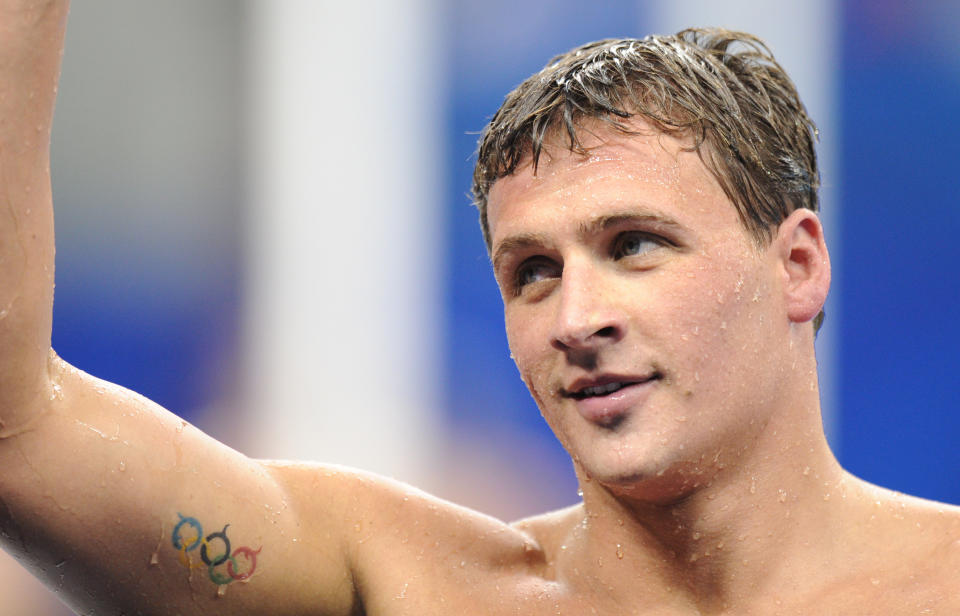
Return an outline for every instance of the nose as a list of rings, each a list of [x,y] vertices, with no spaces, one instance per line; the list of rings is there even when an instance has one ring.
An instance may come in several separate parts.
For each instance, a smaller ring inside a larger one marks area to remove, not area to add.
[[[564,352],[595,352],[604,346],[622,340],[626,331],[626,317],[620,307],[620,299],[610,286],[605,283],[604,274],[588,266],[578,266],[567,262],[561,277],[559,303],[551,337],[553,347]]]

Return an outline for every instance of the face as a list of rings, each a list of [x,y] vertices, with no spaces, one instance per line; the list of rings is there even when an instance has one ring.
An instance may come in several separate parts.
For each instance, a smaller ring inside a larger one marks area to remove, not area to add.
[[[495,274],[503,296],[507,334],[513,357],[541,412],[572,457],[580,473],[618,491],[650,490],[653,499],[672,499],[706,481],[745,454],[777,402],[778,380],[787,358],[789,326],[780,292],[781,280],[774,249],[761,246],[746,232],[735,210],[695,152],[684,151],[688,143],[657,133],[626,136],[600,127],[586,156],[569,152],[562,142],[547,149],[535,176],[529,164],[493,185],[488,203]]]

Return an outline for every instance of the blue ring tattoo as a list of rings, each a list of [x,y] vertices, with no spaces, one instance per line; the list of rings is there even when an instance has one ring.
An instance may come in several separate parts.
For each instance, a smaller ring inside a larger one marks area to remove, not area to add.
[[[202,526],[196,518],[184,516],[178,513],[180,520],[174,528],[172,535],[173,547],[178,550],[191,551],[195,549],[203,543],[201,539],[203,535],[203,530]],[[190,544],[184,545],[182,539],[182,528],[185,524],[196,529],[196,536]]]

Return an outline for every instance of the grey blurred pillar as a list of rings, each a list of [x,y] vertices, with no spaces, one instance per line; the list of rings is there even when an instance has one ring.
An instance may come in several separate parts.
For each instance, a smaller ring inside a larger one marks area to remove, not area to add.
[[[429,485],[428,473],[438,426],[436,367],[440,321],[439,264],[441,247],[440,200],[443,119],[440,101],[437,12],[429,0],[398,3],[387,0],[359,3],[304,0],[258,0],[250,5],[250,129],[248,257],[245,378],[252,440],[246,451],[257,456],[309,459],[346,464]]]

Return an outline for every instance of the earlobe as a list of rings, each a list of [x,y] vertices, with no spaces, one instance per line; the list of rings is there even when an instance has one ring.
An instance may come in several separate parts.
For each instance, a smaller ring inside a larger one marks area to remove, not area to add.
[[[779,226],[776,239],[779,249],[779,254],[785,278],[784,297],[788,318],[793,322],[800,323],[810,321],[817,316],[825,303],[830,284],[831,275],[830,260],[823,234],[822,226],[816,214],[809,209],[798,209],[791,213]]]

